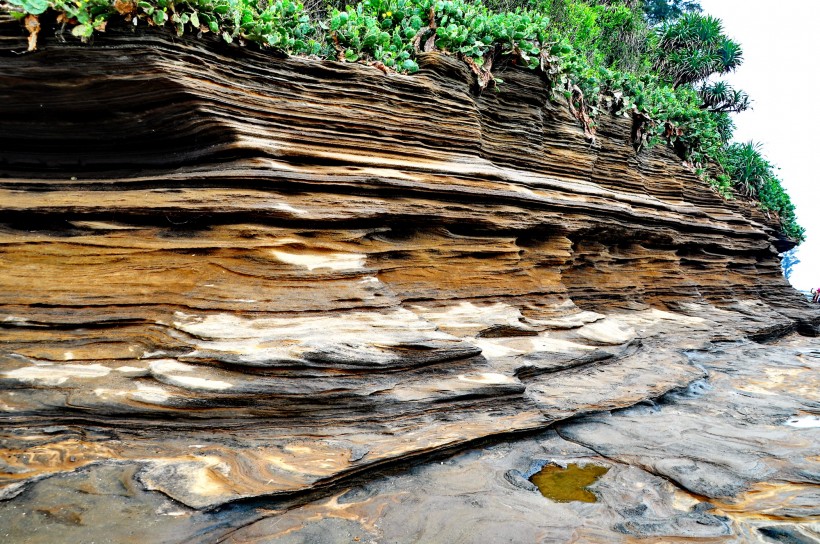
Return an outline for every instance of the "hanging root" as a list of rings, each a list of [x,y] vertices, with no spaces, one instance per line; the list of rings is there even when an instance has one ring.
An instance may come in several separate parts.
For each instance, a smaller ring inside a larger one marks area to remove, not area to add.
[[[344,48],[340,45],[337,33],[334,30],[331,35],[333,46],[337,54],[337,61],[345,61],[345,52]]]
[[[666,139],[667,145],[671,146],[679,157],[686,162],[688,162],[689,152],[689,148],[681,137],[684,133],[683,129],[672,124],[671,122],[667,121],[664,126],[664,138]]]
[[[591,119],[588,114],[587,108],[583,93],[577,85],[573,85],[571,91],[571,97],[569,101],[569,108],[572,115],[581,122],[584,130],[584,135],[587,140],[594,143],[596,139],[594,126]]]
[[[435,19],[435,8],[431,6],[428,16],[430,25],[420,28],[414,37],[411,42],[416,53],[433,51],[436,49],[435,44],[435,31],[437,27]],[[422,41],[427,34],[431,32],[432,30],[432,35],[428,37],[426,41],[422,45]]]
[[[391,70],[382,62],[378,61],[370,62],[370,66],[372,66],[378,69],[384,73],[386,76]]]
[[[640,153],[647,141],[649,136],[649,130],[654,125],[654,121],[644,113],[638,111],[637,108],[633,107],[632,113],[631,141],[636,153]]]
[[[28,15],[24,21],[26,30],[29,32],[28,43],[28,51],[35,51],[37,48],[37,40],[40,29],[40,23],[37,15]]]
[[[479,66],[471,57],[458,53],[457,58],[466,63],[472,72],[476,77],[476,81],[479,94],[492,83],[494,85],[496,84],[495,79],[491,72],[495,55],[495,49],[485,52],[483,65]]]
[[[416,54],[423,52],[436,51],[435,42],[435,23],[433,22],[433,26],[428,26],[420,28],[412,41],[413,46]],[[422,45],[422,41],[427,34],[432,31],[432,35],[427,38]]]

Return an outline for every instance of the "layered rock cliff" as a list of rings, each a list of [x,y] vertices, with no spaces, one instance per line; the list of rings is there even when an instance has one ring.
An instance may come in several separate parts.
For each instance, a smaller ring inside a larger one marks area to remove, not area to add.
[[[630,406],[705,376],[683,353],[720,340],[769,339],[795,331],[814,336],[819,320],[805,301],[781,276],[777,252],[785,247],[764,215],[740,201],[723,201],[663,147],[636,154],[630,142],[631,119],[601,115],[594,143],[537,76],[510,66],[500,69],[501,87],[479,94],[467,66],[440,54],[426,54],[416,75],[385,74],[374,67],[278,56],[210,41],[112,30],[88,45],[41,36],[39,52],[27,54],[19,27],[4,22],[0,39],[0,396],[3,454],[0,494],[11,499],[42,479],[94,466],[130,466],[129,483],[162,493],[194,509],[208,509],[243,499],[270,497],[291,501],[376,473],[381,467],[465,448],[486,439],[540,429],[572,416]]]

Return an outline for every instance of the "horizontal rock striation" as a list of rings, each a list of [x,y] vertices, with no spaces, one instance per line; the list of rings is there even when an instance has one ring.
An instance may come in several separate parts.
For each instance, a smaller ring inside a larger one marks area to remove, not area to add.
[[[760,212],[739,201],[724,202],[664,148],[636,154],[630,144],[630,119],[601,115],[595,142],[589,142],[562,102],[552,100],[539,76],[506,66],[499,89],[478,94],[468,68],[448,56],[425,54],[414,76],[385,74],[370,66],[294,58],[163,34],[111,30],[88,46],[41,36],[39,52],[27,54],[18,23],[0,22],[0,401],[3,452],[0,461],[0,496],[11,498],[39,479],[97,464],[126,463],[139,467],[134,479],[191,507],[208,509],[242,498],[290,495],[324,487],[387,464],[459,448],[485,438],[537,429],[576,414],[628,406],[704,376],[682,353],[716,339],[771,338],[794,330],[815,335],[819,318],[781,276],[776,252],[788,245]]]

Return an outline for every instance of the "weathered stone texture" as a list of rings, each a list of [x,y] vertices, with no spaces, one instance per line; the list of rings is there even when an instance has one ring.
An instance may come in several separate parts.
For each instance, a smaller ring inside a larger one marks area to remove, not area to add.
[[[416,76],[385,74],[370,66],[293,58],[160,34],[107,33],[88,46],[42,38],[41,51],[25,55],[17,27],[4,22],[0,34],[0,401],[3,449],[0,483],[6,497],[47,476],[116,460],[140,467],[132,478],[193,508],[210,508],[238,499],[322,489],[378,466],[454,449],[488,437],[541,428],[574,414],[624,407],[704,376],[680,352],[715,339],[774,337],[796,329],[814,335],[818,318],[780,276],[774,228],[761,213],[738,201],[724,202],[662,147],[636,155],[629,142],[630,120],[602,115],[595,144],[589,143],[560,100],[552,101],[537,76],[508,66],[498,91],[476,95],[467,69],[449,57],[427,53]]]

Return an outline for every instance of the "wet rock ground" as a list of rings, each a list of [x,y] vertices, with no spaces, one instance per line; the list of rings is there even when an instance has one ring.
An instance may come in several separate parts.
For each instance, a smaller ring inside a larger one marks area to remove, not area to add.
[[[708,376],[656,399],[622,410],[599,412],[561,423],[544,433],[479,448],[411,467],[395,467],[316,497],[236,503],[213,511],[197,511],[134,484],[133,466],[102,465],[40,481],[10,501],[0,502],[0,524],[6,542],[149,542],[314,543],[371,542],[384,543],[573,542],[759,542],[808,543],[820,540],[820,339],[792,336],[773,343],[736,342],[719,343],[687,354]],[[547,464],[603,467],[609,470],[589,487],[597,502],[557,502],[543,497],[527,478]]]
[[[616,412],[603,412],[564,423],[540,436],[475,451],[351,490],[306,508],[258,521],[230,535],[230,542],[279,542],[344,541],[315,534],[338,535],[340,530],[373,542],[632,542],[637,538],[644,542],[817,542],[820,537],[820,434],[816,416],[820,407],[820,341],[793,337],[767,345],[748,342],[720,344],[689,355],[708,372],[708,377],[654,401]],[[590,487],[599,500],[593,504],[581,502],[559,503],[543,498],[523,476],[546,463],[606,466],[611,470]]]

